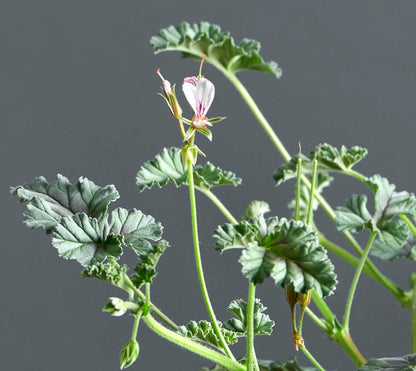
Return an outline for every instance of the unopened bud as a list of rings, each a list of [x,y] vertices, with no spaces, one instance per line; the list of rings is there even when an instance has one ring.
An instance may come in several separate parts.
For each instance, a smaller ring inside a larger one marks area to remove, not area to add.
[[[120,353],[120,369],[122,369],[126,368],[130,366],[135,362],[138,357],[139,353],[139,346],[138,342],[134,339],[132,339],[126,343],[123,347]]]
[[[309,305],[311,301],[312,294],[312,290],[309,290],[305,293],[299,293],[298,296],[298,301],[300,305],[305,307]]]
[[[110,301],[104,306],[103,311],[108,312],[113,316],[121,316],[126,313],[127,310],[130,309],[134,311],[139,309],[139,308],[138,304],[123,301],[122,299],[115,297],[109,297]]]
[[[292,283],[285,287],[286,291],[286,299],[288,303],[291,307],[295,305],[298,301],[298,295],[300,295],[296,292],[295,291],[294,285]]]

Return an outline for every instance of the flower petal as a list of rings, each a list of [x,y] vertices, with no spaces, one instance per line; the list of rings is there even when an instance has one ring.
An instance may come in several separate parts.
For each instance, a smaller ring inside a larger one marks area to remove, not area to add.
[[[196,90],[197,92],[197,87],[193,84],[189,82],[184,82],[182,86],[182,89],[185,96],[189,104],[195,113],[197,112],[197,95]]]
[[[196,86],[196,96],[197,110],[195,111],[196,115],[200,117],[204,117],[208,111],[214,99],[215,93],[215,87],[212,82],[205,78],[201,78],[198,82]]]

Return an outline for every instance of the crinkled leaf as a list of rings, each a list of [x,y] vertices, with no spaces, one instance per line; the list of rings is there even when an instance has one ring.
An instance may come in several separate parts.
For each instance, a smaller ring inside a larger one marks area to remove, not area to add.
[[[160,258],[165,251],[169,246],[169,242],[162,240],[156,245],[151,245],[146,249],[140,249],[139,261],[134,270],[134,274],[130,276],[131,280],[136,287],[140,288],[145,282],[152,283],[153,278],[157,275],[156,266]]]
[[[250,243],[255,242],[259,237],[259,232],[250,222],[244,221],[240,223],[235,225],[228,223],[218,227],[214,233],[214,236],[217,240],[213,247],[216,251],[222,252],[225,250],[235,248],[243,248],[247,247]]]
[[[300,191],[299,216],[301,220],[306,220],[309,204],[310,192],[309,188],[302,184],[301,183]],[[323,190],[330,185],[334,178],[330,176],[327,172],[319,172],[316,177],[315,191],[322,195]],[[296,204],[296,200],[294,199],[289,202],[288,207],[295,210]],[[313,210],[317,210],[319,204],[315,197],[312,202]],[[311,182],[311,176],[307,175],[307,176]],[[296,193],[296,187],[295,190]]]
[[[224,328],[236,332],[240,336],[245,336],[247,332],[247,321],[246,316],[247,308],[247,304],[243,299],[238,299],[231,302],[227,310],[231,313],[236,317],[229,320],[223,324]],[[260,299],[256,299],[254,309],[254,335],[269,335],[272,333],[275,322],[270,319],[269,315],[263,313],[267,308],[261,303]]]
[[[270,212],[270,207],[268,203],[264,201],[260,201],[254,200],[256,201],[252,201],[246,209],[242,217],[242,220],[246,220],[247,221],[251,219],[252,218],[259,218],[257,217],[262,216],[266,213]]]
[[[395,184],[390,184],[387,179],[378,175],[366,179],[365,182],[373,192],[375,195],[374,213],[373,218],[378,225],[390,220],[393,217],[401,214],[416,217],[416,199],[414,194],[410,194],[406,191],[398,192],[395,191]]]
[[[64,217],[58,225],[54,228],[52,236],[52,243],[58,250],[60,256],[69,259],[75,259],[82,265],[86,267],[91,264],[99,263],[103,261],[108,257],[118,258],[122,253],[121,245],[123,242],[123,237],[108,233],[107,224],[99,221],[97,219],[88,217],[88,215],[82,213],[77,214],[72,217]]]
[[[318,146],[310,152],[309,156],[302,155],[302,174],[312,174],[313,170],[313,162],[318,150],[318,172],[329,172],[333,171],[338,172],[350,171],[353,166],[364,158],[367,154],[367,149],[358,146],[354,146],[348,149],[343,145],[340,150],[326,143]],[[287,163],[281,166],[274,174],[274,178],[277,184],[278,185],[283,182],[296,177],[297,175],[297,169],[298,155],[296,155]]]
[[[228,32],[223,32],[219,26],[205,22],[191,25],[185,22],[177,26],[170,26],[160,31],[158,35],[152,37],[150,42],[155,53],[171,50],[176,50],[182,52],[183,57],[200,59],[205,55],[207,61],[219,68],[234,73],[243,70],[253,70],[272,74],[278,78],[282,75],[282,71],[275,62],[265,62],[259,53],[260,49],[260,43],[254,40],[243,39],[237,46]]]
[[[215,347],[220,347],[221,344],[215,333],[215,332],[211,323],[204,320],[198,321],[200,322],[191,321],[186,325],[179,326],[177,333],[185,337],[200,341],[211,345]],[[221,332],[227,344],[235,344],[238,340],[237,335],[232,331],[225,329],[220,326]]]
[[[151,216],[143,214],[140,210],[133,209],[129,210],[121,208],[116,208],[111,215],[112,217],[110,227],[110,232],[114,234],[123,236],[125,245],[133,249],[138,255],[142,255],[142,250],[146,251],[151,248],[151,244],[145,239],[149,239],[153,241],[157,241],[161,238],[163,229],[162,225]]]
[[[124,278],[129,268],[125,265],[121,266],[117,264],[107,263],[98,263],[88,266],[82,273],[82,278],[94,278],[102,280],[110,283],[116,286],[119,286],[123,284]]]
[[[409,354],[411,355],[406,355],[402,357],[391,357],[375,359],[371,359],[363,366],[358,371],[391,371],[395,370],[408,371],[414,371],[416,368],[416,354]]]
[[[258,360],[258,364],[261,371],[316,371],[316,368],[306,367],[301,367],[298,363],[296,357],[289,360],[279,361],[272,361]],[[221,366],[217,365],[212,368],[202,368],[201,371],[226,371],[226,369]]]
[[[285,287],[289,284],[293,284],[296,292],[305,293],[314,287],[320,296],[330,295],[334,290],[337,283],[333,265],[327,256],[326,250],[319,245],[318,237],[311,227],[299,221],[281,219],[279,224],[275,226],[275,230],[264,237],[260,244],[252,243],[243,251],[239,261],[242,265],[242,272],[250,281],[256,284],[262,283],[269,276],[273,278],[276,284]]]
[[[109,185],[105,187],[99,187],[86,178],[81,177],[76,184],[71,184],[67,178],[59,174],[50,185],[44,177],[37,177],[31,184],[27,184],[11,188],[11,194],[19,197],[21,202],[28,202],[27,210],[24,215],[26,224],[31,228],[43,227],[49,234],[59,221],[64,217],[71,216],[78,213],[83,213],[91,217],[100,218],[106,214],[109,203],[113,202],[119,198],[119,193],[113,185]]]
[[[152,160],[143,164],[136,177],[136,183],[140,189],[150,188],[154,185],[161,187],[172,181],[178,187],[187,183],[187,164],[183,163],[182,154],[182,150],[178,148],[173,147],[168,149],[165,149]],[[194,173],[195,185],[205,189],[209,189],[215,186],[224,185],[231,185],[238,186],[241,182],[241,178],[238,178],[234,173],[222,170],[208,162],[205,166],[198,165],[194,167]]]
[[[367,208],[367,197],[364,195],[354,195],[349,199],[348,199],[345,207],[341,207],[337,208],[336,215],[336,221],[339,231],[345,231],[358,232],[364,229],[367,225],[371,225],[372,220],[372,216]]]

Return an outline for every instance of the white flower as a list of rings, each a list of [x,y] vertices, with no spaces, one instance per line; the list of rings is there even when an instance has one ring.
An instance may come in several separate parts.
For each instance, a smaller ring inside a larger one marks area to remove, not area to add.
[[[207,125],[211,126],[206,116],[207,113],[214,99],[215,93],[215,88],[213,83],[207,79],[203,77],[198,80],[196,77],[186,77],[182,86],[182,89],[187,100],[194,112],[194,115],[192,123],[195,128],[203,128],[207,126]]]

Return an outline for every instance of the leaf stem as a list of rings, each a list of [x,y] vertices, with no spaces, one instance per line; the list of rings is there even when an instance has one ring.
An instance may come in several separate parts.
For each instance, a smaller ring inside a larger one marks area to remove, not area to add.
[[[194,244],[195,261],[202,294],[207,310],[216,334],[224,351],[230,359],[235,360],[235,359],[222,334],[211,303],[205,281],[203,270],[199,244],[199,240],[197,220],[197,215],[194,180],[193,173],[193,166],[192,162],[189,158],[187,162],[188,168],[188,174],[189,194],[191,211],[192,225],[192,229]]]
[[[313,204],[315,189],[316,178],[318,162],[317,158],[319,151],[320,150],[318,150],[313,162],[313,171],[312,176],[310,189],[309,202],[307,216],[307,224],[311,225],[312,224],[313,216]]]
[[[247,317],[247,348],[246,352],[247,366],[247,371],[253,371],[253,368],[257,363],[256,357],[254,355],[254,319],[255,297],[255,293],[256,287],[254,283],[250,282],[249,285],[249,290],[248,297],[246,319]]]
[[[143,313],[142,309],[139,309],[137,313],[135,315],[135,319],[133,327],[132,332],[131,340],[133,341],[136,340],[137,336],[138,329],[141,317],[142,317],[142,313]]]
[[[324,300],[318,295],[314,289],[313,288],[312,295],[312,299],[315,304],[324,317],[327,322],[332,325],[333,324],[335,320],[335,316],[334,314]]]
[[[300,345],[299,347],[303,352],[305,355],[311,362],[319,371],[325,371],[325,370],[313,356],[307,349],[304,345]]]
[[[295,211],[295,220],[299,220],[300,198],[301,174],[302,166],[301,147],[299,142],[299,155],[297,163],[297,175],[296,192]]]
[[[164,322],[175,331],[178,329],[178,326],[166,315],[159,309],[150,301],[149,300],[149,304],[152,311]],[[128,287],[134,291],[134,292],[141,300],[146,301],[146,295],[142,293],[139,289],[136,288],[128,276],[126,274],[125,278],[125,282]]]
[[[361,258],[353,279],[350,289],[345,309],[343,324],[343,328],[349,331],[349,323],[352,304],[357,286],[359,279],[367,258],[371,248],[374,240],[376,236],[376,232],[371,232],[371,234],[366,247],[363,254]]]
[[[209,198],[217,207],[229,221],[233,224],[237,224],[238,222],[230,212],[212,191],[209,190],[204,188],[195,186],[195,188]]]
[[[402,214],[400,217],[406,224],[413,235],[415,238],[416,236],[416,228],[414,224],[412,222],[407,216]]]
[[[416,274],[412,272],[410,279],[410,283],[412,295],[411,312],[411,351],[412,353],[416,353]]]
[[[224,367],[228,370],[233,371],[246,371],[245,367],[237,362],[225,356],[220,353],[198,343],[190,339],[184,337],[166,328],[157,322],[150,314],[142,318],[143,320],[151,330],[167,340],[172,342],[188,350],[212,361]]]

